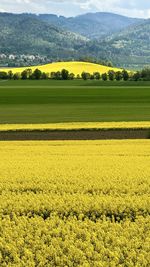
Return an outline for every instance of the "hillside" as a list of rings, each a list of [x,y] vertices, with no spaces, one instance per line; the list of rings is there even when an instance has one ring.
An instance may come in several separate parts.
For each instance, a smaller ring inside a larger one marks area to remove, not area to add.
[[[0,53],[5,53],[12,54],[10,53],[23,54],[34,54],[49,55],[53,59],[59,59],[68,58],[73,56],[77,53],[77,49],[82,46],[86,43],[86,39],[83,37],[73,33],[66,31],[61,30],[54,25],[50,25],[46,23],[39,20],[31,15],[23,14],[19,15],[4,13],[0,13]]]
[[[97,38],[103,38],[110,35],[111,34],[116,33],[132,25],[136,25],[143,22],[144,20],[142,19],[130,18],[123,16],[115,14],[102,12],[98,12],[96,13],[89,13],[82,15],[74,17],[67,18],[62,16],[59,17],[55,15],[47,14],[42,14],[38,16],[38,18],[51,24],[53,24],[64,28],[82,35],[91,39]]]
[[[59,63],[54,63],[48,64],[41,66],[28,67],[29,68],[33,71],[37,68],[44,72],[48,73],[60,71],[63,69],[67,69],[70,73],[74,73],[76,75],[81,75],[84,71],[89,73],[92,74],[95,72],[100,72],[101,74],[113,69],[115,71],[119,70],[120,69],[109,67],[108,67],[96,64],[83,62],[57,62]],[[7,72],[10,70],[12,70],[14,74],[15,73],[19,72],[20,73],[25,69],[27,69],[27,67],[24,68],[15,68],[9,69],[11,68],[6,68],[3,70]]]
[[[150,63],[150,20],[148,20],[142,24],[136,26],[132,26],[118,34],[106,39],[106,41],[100,45],[102,46],[100,47],[105,47],[105,53],[110,54],[111,54],[114,64],[115,62],[119,62],[120,66],[132,66],[135,68],[143,67],[145,65],[149,65]]]

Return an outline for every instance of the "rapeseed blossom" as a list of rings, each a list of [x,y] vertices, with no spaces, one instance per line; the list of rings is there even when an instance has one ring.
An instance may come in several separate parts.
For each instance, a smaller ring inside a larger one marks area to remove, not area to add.
[[[150,258],[150,195],[150,140],[124,140],[122,141],[52,141],[0,142],[0,258],[0,266],[70,266],[106,267],[121,266],[149,266]]]

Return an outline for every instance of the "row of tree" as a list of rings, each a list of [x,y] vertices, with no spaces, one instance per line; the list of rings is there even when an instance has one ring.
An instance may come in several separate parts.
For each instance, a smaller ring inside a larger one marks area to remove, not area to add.
[[[84,72],[83,72],[81,76],[83,80],[89,80],[87,79],[96,80],[101,80],[105,81],[109,80],[112,81],[116,80],[118,81],[122,80],[126,81],[129,80],[129,74],[126,70],[120,71],[114,72],[116,71],[111,70],[107,73],[103,73],[102,75],[98,72],[93,73],[92,75],[88,73]]]
[[[27,69],[20,73],[14,73],[14,75],[12,71],[7,72],[3,71],[0,72],[0,79],[6,80],[9,79],[20,80],[18,79],[27,80],[27,79],[34,80],[43,80],[47,79],[60,80],[71,80],[75,79],[92,80],[115,81],[113,80],[119,81],[123,80],[126,81],[130,80],[137,81],[143,80],[146,81],[150,81],[150,68],[146,68],[141,71],[133,72],[135,73],[130,73],[126,70],[118,71],[111,70],[107,73],[100,74],[99,72],[95,72],[92,74],[85,72],[83,72],[80,77],[80,75],[75,76],[73,73],[69,73],[69,71],[65,69],[61,71],[54,72],[48,73],[43,72],[38,69],[37,69],[33,71],[31,69]]]
[[[36,69],[33,72],[32,69],[26,69],[20,73],[14,73],[11,71],[7,72],[3,71],[0,72],[0,79],[4,79],[5,80],[9,79],[20,80],[18,79],[27,80],[27,79],[34,80],[43,80],[47,79],[64,80],[73,80],[75,77],[75,75],[64,69],[61,71],[48,73],[40,71],[42,70]]]

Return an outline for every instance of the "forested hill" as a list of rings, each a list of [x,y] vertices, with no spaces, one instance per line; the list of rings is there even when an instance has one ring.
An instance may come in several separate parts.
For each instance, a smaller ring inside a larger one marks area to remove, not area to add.
[[[16,14],[0,13],[0,53],[13,53],[24,54],[37,54],[48,55],[52,57],[53,59],[58,58],[64,58],[75,55],[78,49],[86,43],[86,38],[78,35],[79,34],[72,33],[68,31],[64,31],[53,25],[49,25],[49,24],[39,20],[34,16],[26,14],[14,15]]]

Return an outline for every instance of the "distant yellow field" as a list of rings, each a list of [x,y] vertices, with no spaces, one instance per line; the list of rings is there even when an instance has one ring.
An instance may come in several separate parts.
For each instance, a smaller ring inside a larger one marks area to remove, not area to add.
[[[1,70],[7,72],[11,70],[12,70],[13,73],[20,73],[24,70],[29,68],[33,71],[37,68],[44,72],[48,73],[60,71],[63,69],[67,69],[70,73],[74,73],[76,75],[81,75],[82,72],[87,72],[91,74],[93,74],[93,72],[100,72],[101,74],[106,73],[110,70],[112,70],[116,71],[121,70],[121,69],[109,67],[97,64],[85,62],[56,62],[58,63],[53,63],[40,66],[29,67],[13,68],[6,68]]]
[[[0,124],[0,131],[11,131],[24,130],[28,131],[37,130],[43,130],[41,131],[48,130],[72,130],[91,129],[137,129],[150,129],[150,123],[149,121],[145,122],[147,121],[143,122],[83,122],[63,123],[57,123],[37,124]]]

